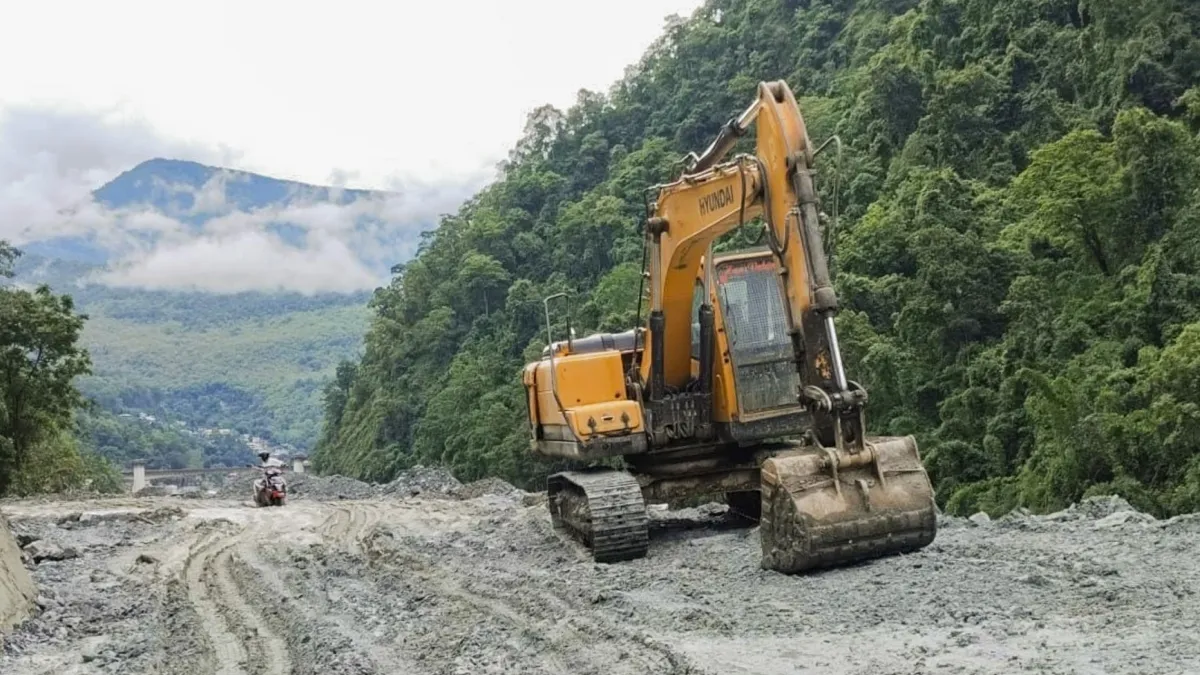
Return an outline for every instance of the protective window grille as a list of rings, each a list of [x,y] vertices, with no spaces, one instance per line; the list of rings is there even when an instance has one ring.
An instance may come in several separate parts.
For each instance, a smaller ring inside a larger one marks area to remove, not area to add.
[[[788,336],[781,289],[773,266],[735,263],[719,286],[740,403],[744,411],[753,412],[795,405],[799,380],[792,358],[792,346]]]

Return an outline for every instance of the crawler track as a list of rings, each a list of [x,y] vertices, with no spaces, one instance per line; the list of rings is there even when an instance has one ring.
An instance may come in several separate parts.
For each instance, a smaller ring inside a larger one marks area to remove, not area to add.
[[[632,475],[621,471],[603,469],[557,473],[548,479],[548,503],[555,528],[568,533],[589,547],[596,562],[616,562],[644,557],[648,549],[648,521],[640,486]]]

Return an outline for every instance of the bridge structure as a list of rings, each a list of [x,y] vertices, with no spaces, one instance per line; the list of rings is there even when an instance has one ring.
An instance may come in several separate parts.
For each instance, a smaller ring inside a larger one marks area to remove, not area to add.
[[[130,492],[135,493],[157,481],[178,481],[184,485],[198,483],[203,476],[210,475],[222,475],[235,474],[253,470],[251,467],[221,467],[199,468],[169,469],[146,469],[144,462],[135,461],[130,469],[122,473]],[[293,461],[293,473],[304,473],[307,457],[295,457]]]

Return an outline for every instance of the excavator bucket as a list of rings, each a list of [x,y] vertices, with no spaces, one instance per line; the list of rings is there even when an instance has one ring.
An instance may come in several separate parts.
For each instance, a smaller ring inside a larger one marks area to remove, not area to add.
[[[933,541],[936,533],[936,514],[932,487],[919,455],[914,437],[868,438],[864,450],[856,453],[820,448],[769,458],[761,468],[762,511],[760,527],[763,567],[787,574],[841,565],[880,556],[919,550]]]

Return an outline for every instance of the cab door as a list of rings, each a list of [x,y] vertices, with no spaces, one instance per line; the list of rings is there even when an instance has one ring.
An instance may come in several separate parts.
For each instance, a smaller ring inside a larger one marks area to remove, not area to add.
[[[791,338],[788,334],[783,291],[774,259],[769,257],[735,259],[719,262],[716,271],[717,291],[734,378],[739,416],[743,418],[793,410],[797,407],[800,381],[795,362]]]

